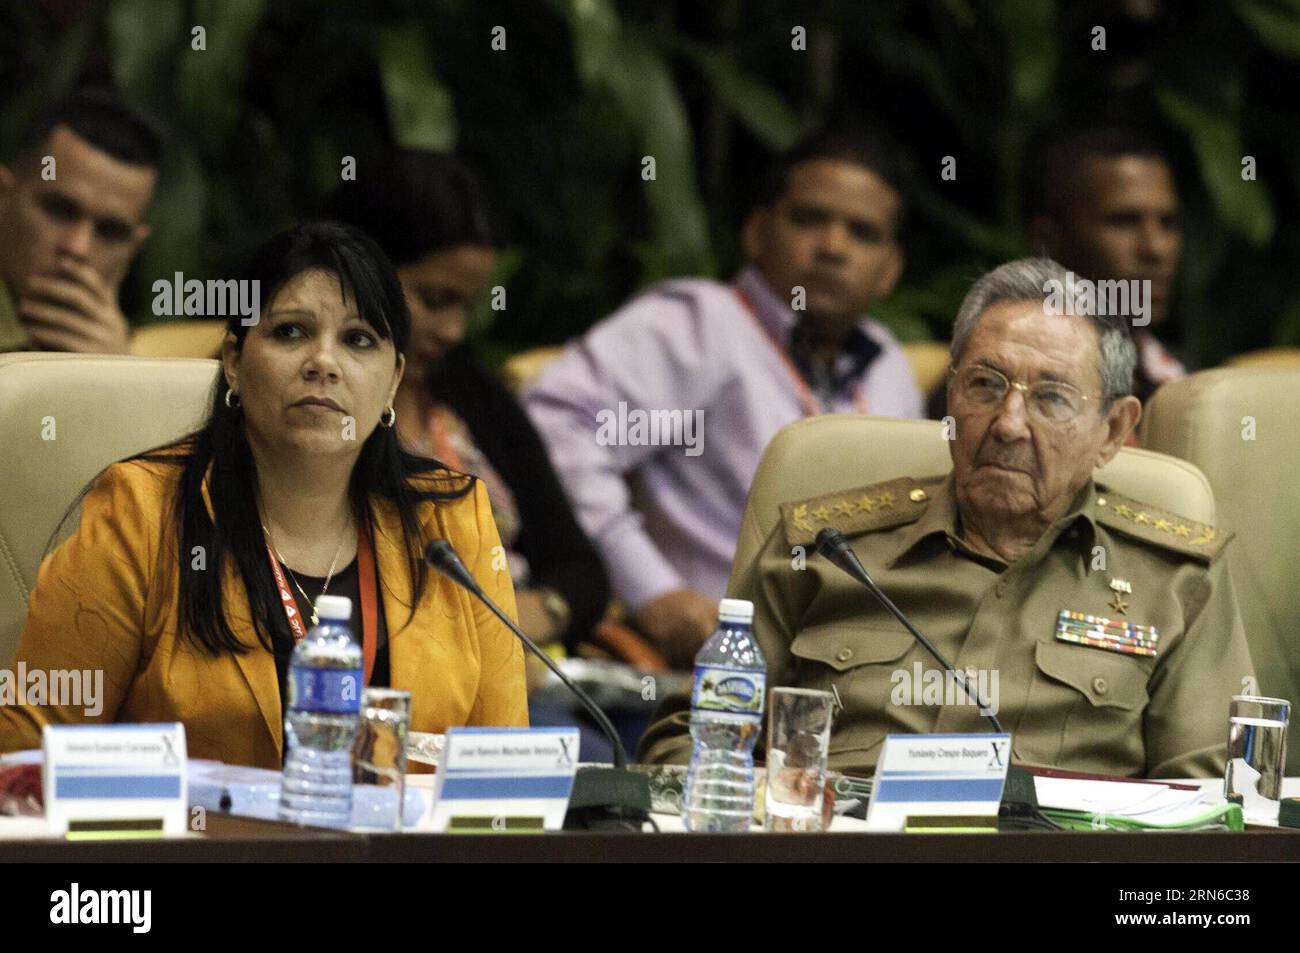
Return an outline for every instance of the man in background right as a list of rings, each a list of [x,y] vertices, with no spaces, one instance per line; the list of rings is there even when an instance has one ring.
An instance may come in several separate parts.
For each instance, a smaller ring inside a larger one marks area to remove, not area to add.
[[[1145,404],[1161,384],[1186,376],[1187,368],[1165,346],[1177,327],[1169,318],[1170,298],[1182,251],[1180,202],[1170,162],[1156,143],[1136,130],[1115,126],[1065,129],[1044,143],[1031,167],[1026,213],[1035,251],[1052,258],[1083,279],[1149,281],[1149,324],[1131,326],[1138,354],[1133,393]]]

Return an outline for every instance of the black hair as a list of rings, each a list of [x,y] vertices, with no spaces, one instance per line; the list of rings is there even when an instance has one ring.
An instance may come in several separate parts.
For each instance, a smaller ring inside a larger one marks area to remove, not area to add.
[[[898,218],[902,217],[904,191],[901,169],[895,147],[884,137],[852,124],[832,126],[808,135],[778,157],[769,170],[755,204],[762,207],[772,207],[788,189],[790,172],[797,164],[816,159],[827,159],[853,163],[877,175],[899,196],[900,208]]]
[[[342,182],[325,201],[324,215],[355,226],[373,237],[397,266],[411,264],[439,250],[466,245],[500,246],[505,242],[502,227],[493,210],[484,183],[474,171],[452,156],[416,149],[398,149],[389,153],[359,157],[355,180]]]
[[[149,120],[126,104],[115,91],[105,88],[85,88],[73,92],[40,113],[21,139],[18,155],[25,156],[42,147],[56,127],[64,126],[97,149],[124,163],[158,169],[162,163],[163,149],[161,139]]]
[[[1045,138],[1033,152],[1028,171],[1024,213],[1027,220],[1043,217],[1060,224],[1067,223],[1074,202],[1081,191],[1086,164],[1089,159],[1134,156],[1159,158],[1171,166],[1167,151],[1155,137],[1135,128],[1118,125],[1072,127],[1057,131]]]
[[[220,377],[213,391],[208,419],[200,429],[171,445],[131,458],[181,466],[181,476],[174,506],[174,518],[179,544],[181,627],[184,634],[212,654],[247,651],[227,622],[222,591],[223,567],[232,558],[243,581],[259,641],[270,650],[273,630],[287,637],[287,623],[273,582],[256,499],[256,471],[240,407],[226,406],[226,383]],[[280,289],[296,275],[318,268],[337,276],[342,296],[354,299],[359,316],[383,338],[393,340],[396,356],[404,352],[411,320],[394,267],[374,241],[357,229],[333,221],[303,223],[270,239],[254,255],[245,277],[259,281],[263,307],[269,306]],[[395,429],[376,426],[364,443],[349,480],[349,498],[359,525],[373,533],[369,503],[371,496],[392,502],[400,516],[411,589],[411,616],[427,584],[427,570],[422,557],[425,542],[415,510],[422,501],[460,499],[472,489],[474,477],[454,472],[437,461],[408,454],[400,447]],[[235,314],[226,325],[241,348],[249,328]],[[206,569],[195,570],[190,563],[196,546],[206,554]],[[210,518],[202,492],[206,478],[213,514]],[[424,489],[412,484],[419,477]]]

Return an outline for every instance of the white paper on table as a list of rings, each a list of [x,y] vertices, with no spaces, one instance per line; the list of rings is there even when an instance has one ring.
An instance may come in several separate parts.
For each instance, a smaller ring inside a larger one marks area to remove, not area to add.
[[[1040,807],[1050,809],[1083,811],[1158,823],[1176,823],[1201,812],[1215,800],[1200,789],[1186,790],[1161,784],[1085,779],[1036,777],[1035,784]]]
[[[47,838],[52,837],[47,822],[43,816],[36,817],[24,816],[20,817],[6,816],[0,816],[0,840]]]

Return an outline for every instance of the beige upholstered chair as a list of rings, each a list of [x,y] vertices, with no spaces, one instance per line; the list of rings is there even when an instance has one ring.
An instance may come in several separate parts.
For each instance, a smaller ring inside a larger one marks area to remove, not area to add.
[[[218,368],[217,361],[33,353],[0,354],[0,668],[10,667],[25,617],[27,602],[49,537],[78,493],[109,463],[170,441],[197,427],[206,412]],[[75,513],[65,526],[65,533],[76,527]]]
[[[743,571],[757,554],[765,538],[780,521],[779,503],[852,489],[865,484],[906,476],[918,478],[947,472],[952,465],[941,422],[835,414],[803,419],[782,429],[766,448],[752,483],[740,532],[733,575]],[[1204,474],[1186,462],[1146,450],[1125,447],[1097,476],[1098,481],[1121,493],[1200,522],[1215,523],[1214,499]]]
[[[1300,368],[1300,347],[1278,347],[1247,352],[1236,356],[1225,362],[1225,366],[1234,367],[1250,367],[1257,369],[1277,367],[1292,368]]]
[[[950,345],[946,342],[929,341],[904,344],[902,348],[908,360],[918,387],[923,397],[928,396],[944,379],[950,365]]]
[[[225,321],[207,319],[203,320],[177,320],[138,327],[133,334],[131,344],[131,354],[142,357],[171,357],[214,358],[218,356],[225,331]]]
[[[506,386],[513,394],[518,395],[539,375],[544,368],[563,353],[564,348],[557,346],[545,346],[522,351],[512,356],[505,361],[501,369],[501,377]]]
[[[1300,499],[1295,488],[1300,467],[1300,431],[1295,420],[1300,407],[1300,369],[1251,365],[1202,372],[1160,387],[1146,410],[1143,445],[1185,459],[1203,470],[1219,504],[1220,527],[1238,534],[1226,551],[1261,692],[1300,703],[1300,565],[1294,552],[1300,543]],[[1300,743],[1289,744],[1288,774],[1300,773]]]

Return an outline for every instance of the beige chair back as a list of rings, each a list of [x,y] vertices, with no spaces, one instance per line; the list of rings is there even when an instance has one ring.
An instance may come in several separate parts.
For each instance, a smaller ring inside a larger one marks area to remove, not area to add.
[[[221,320],[206,319],[202,320],[176,320],[139,327],[133,333],[131,344],[131,354],[141,357],[170,357],[215,358],[219,356],[221,343],[225,334],[225,322]]]
[[[925,399],[944,379],[950,365],[950,345],[946,342],[931,342],[905,343],[902,348],[908,360],[919,390]]]
[[[1203,371],[1159,388],[1148,407],[1143,432],[1143,445],[1188,460],[1206,473],[1218,501],[1221,527],[1238,534],[1226,552],[1239,601],[1261,693],[1300,702],[1300,564],[1294,552],[1300,541],[1300,502],[1295,483],[1300,464],[1300,431],[1295,424],[1300,402],[1300,368],[1247,366]],[[1300,743],[1289,744],[1288,774],[1300,773]]]
[[[217,373],[217,361],[32,353],[0,354],[0,516],[0,668],[10,667],[26,614],[26,606],[49,537],[79,492],[108,464],[172,440],[196,428],[204,418]],[[75,513],[64,526],[65,535],[77,526]]]
[[[1250,367],[1257,369],[1277,367],[1288,368],[1300,368],[1300,347],[1278,347],[1247,352],[1236,356],[1225,362],[1225,366],[1232,367]]]
[[[513,394],[518,395],[539,375],[546,366],[563,354],[565,348],[558,346],[545,346],[522,351],[508,358],[502,365],[501,376],[505,385]]]

